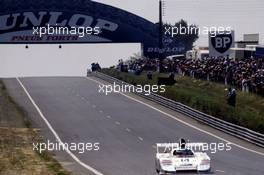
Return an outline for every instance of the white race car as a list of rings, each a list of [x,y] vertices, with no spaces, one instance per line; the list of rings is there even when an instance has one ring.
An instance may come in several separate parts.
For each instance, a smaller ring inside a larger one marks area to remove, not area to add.
[[[191,149],[194,147],[198,147],[204,144],[205,143],[186,143],[184,139],[180,139],[180,143],[161,143],[157,144],[157,151],[155,160],[155,164],[157,173],[162,174],[171,173],[175,173],[178,171],[189,171],[189,170],[201,172],[201,171],[205,172],[209,172],[211,168],[210,163],[210,157],[204,152],[195,152]],[[160,152],[161,148],[164,151]]]

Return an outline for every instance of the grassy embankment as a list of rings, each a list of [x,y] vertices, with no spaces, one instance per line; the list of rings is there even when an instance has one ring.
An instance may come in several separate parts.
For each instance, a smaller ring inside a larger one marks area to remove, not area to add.
[[[237,100],[237,105],[235,108],[230,106],[226,103],[226,99],[227,91],[225,91],[226,87],[221,84],[195,79],[189,77],[177,76],[177,83],[173,86],[169,87],[168,85],[166,88],[166,92],[159,95],[162,95],[173,100],[180,102],[208,114],[232,123],[249,128],[258,132],[264,133],[264,98],[256,95],[243,93],[238,91]],[[146,74],[144,74],[137,76],[127,73],[122,73],[114,69],[103,69],[102,72],[114,77],[132,84],[156,84],[158,74],[153,74],[153,81],[146,80]]]
[[[33,151],[32,143],[35,142],[41,141],[41,139],[37,129],[32,128],[28,119],[27,118],[27,113],[21,108],[17,105],[9,95],[2,81],[0,79],[0,175],[69,175],[70,173],[64,170],[60,164],[54,159],[51,153],[47,152],[40,153]]]

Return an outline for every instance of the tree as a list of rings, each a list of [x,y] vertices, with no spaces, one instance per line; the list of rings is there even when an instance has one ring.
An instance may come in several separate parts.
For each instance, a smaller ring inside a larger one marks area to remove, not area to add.
[[[165,50],[164,54],[166,55],[164,56],[179,54],[185,54],[186,52],[187,51],[192,49],[193,47],[194,42],[199,38],[199,28],[195,25],[194,24],[188,25],[188,24],[185,20],[181,19],[178,23],[177,21],[174,25],[167,23],[163,25],[164,34],[163,39],[163,45]],[[170,29],[170,33],[165,31],[167,30],[165,29]],[[175,35],[172,35],[172,30],[174,30]]]

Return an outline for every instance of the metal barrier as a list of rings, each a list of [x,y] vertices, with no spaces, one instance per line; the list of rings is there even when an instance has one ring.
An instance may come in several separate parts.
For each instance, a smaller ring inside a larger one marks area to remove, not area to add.
[[[264,148],[264,135],[260,133],[251,130],[247,128],[236,125],[225,121],[206,114],[187,106],[183,104],[172,100],[156,94],[152,93],[150,95],[146,95],[142,93],[134,93],[144,98],[152,101],[170,109],[192,118],[203,123],[221,131],[239,138],[247,141]],[[100,72],[93,72],[92,75],[96,77],[111,83],[115,82],[116,84],[134,86],[132,85],[127,83]]]

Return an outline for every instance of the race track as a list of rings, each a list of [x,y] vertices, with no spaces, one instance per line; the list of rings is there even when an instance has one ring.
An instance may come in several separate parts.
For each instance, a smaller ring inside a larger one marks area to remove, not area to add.
[[[168,142],[174,142],[183,137],[195,142],[204,142],[209,143],[214,142],[218,143],[223,141],[177,121],[160,112],[120,94],[112,94],[106,95],[98,93],[98,83],[82,77],[70,78],[20,78],[20,80],[34,101],[63,142],[100,142],[100,151],[86,152],[82,154],[75,152],[72,153],[83,162],[105,175],[152,175],[156,174],[155,169],[154,158],[156,149],[154,147],[155,143]],[[263,165],[264,160],[264,156],[233,146],[232,150],[219,152],[215,154],[208,153],[211,158],[212,167],[211,174],[246,175],[264,175],[264,170]],[[8,79],[7,82],[22,89],[16,79]]]

